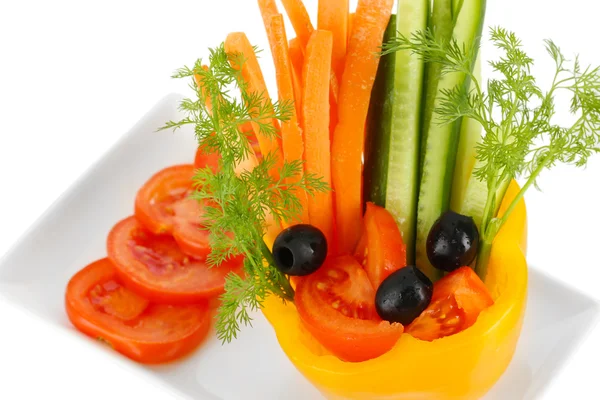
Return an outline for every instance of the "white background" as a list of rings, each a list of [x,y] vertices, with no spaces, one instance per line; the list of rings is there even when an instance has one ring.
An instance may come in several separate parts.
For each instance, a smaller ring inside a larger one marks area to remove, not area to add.
[[[160,98],[169,92],[186,90],[184,85],[168,78],[174,69],[205,55],[207,46],[219,44],[228,32],[242,30],[248,33],[252,42],[266,49],[266,40],[255,0],[135,1],[22,1],[0,3],[0,256],[4,253],[35,219],[95,160]],[[166,394],[111,365],[96,365],[85,358],[81,343],[73,343],[34,318],[6,304],[0,303],[0,399],[60,398],[65,399],[125,399],[129,398],[164,399]],[[596,157],[585,171],[560,167],[545,174],[541,182],[544,193],[532,192],[526,197],[530,214],[529,263],[599,299],[600,265],[598,255],[600,220],[598,201],[600,182],[600,157]],[[583,62],[599,64],[596,2],[591,0],[488,0],[487,24],[504,26],[517,32],[535,59],[545,61],[539,72],[547,78],[550,65],[541,46],[541,40],[550,37],[559,43],[568,55],[583,53]],[[586,393],[585,399],[597,397],[597,358],[600,353],[600,329],[596,329],[543,398],[560,399]],[[266,52],[262,58],[263,67],[273,83],[270,56]],[[312,10],[316,9],[317,0],[304,0]]]

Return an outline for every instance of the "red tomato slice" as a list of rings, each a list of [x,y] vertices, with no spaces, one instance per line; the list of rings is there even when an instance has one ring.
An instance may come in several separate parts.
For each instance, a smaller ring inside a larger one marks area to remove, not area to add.
[[[155,234],[172,233],[175,221],[175,212],[173,205],[177,202],[187,198],[192,190],[192,180],[195,169],[193,165],[178,165],[163,169],[151,177],[142,187],[138,192],[135,201],[135,215],[146,228]]]
[[[198,259],[205,259],[210,253],[209,232],[202,229],[203,207],[201,203],[189,197],[192,192],[192,178],[195,172],[195,167],[191,165],[179,165],[163,169],[156,174],[140,189],[136,198],[135,216],[147,229],[156,234],[168,233],[173,235],[183,252]]]
[[[491,306],[494,302],[486,286],[471,268],[465,266],[456,270],[434,283],[434,289],[431,303],[424,312],[407,327],[406,332],[419,339],[429,341],[454,334],[466,329],[475,323],[481,311]]]
[[[296,291],[295,301],[299,315],[308,331],[325,347],[341,359],[356,362],[378,357],[391,349],[402,334],[404,327],[400,324],[392,324],[379,318],[374,307],[375,291],[365,272],[354,258],[347,256],[341,256],[327,261],[321,269],[308,277],[300,279]]]
[[[371,203],[367,203],[367,208],[364,219],[364,226],[363,233],[356,250],[356,256],[363,265],[372,283],[375,288],[379,287],[382,281],[392,273],[406,265],[406,248],[403,242],[400,230],[393,216],[384,208]]]
[[[116,350],[130,358],[143,363],[159,363],[169,361],[187,354],[199,345],[207,335],[212,318],[206,301],[196,305],[182,306],[156,305],[122,286],[112,263],[107,259],[102,259],[91,264],[76,274],[70,281],[67,287],[65,302],[68,317],[76,328],[88,335],[108,343]]]
[[[175,213],[175,223],[173,231],[173,237],[183,252],[196,258],[204,260],[211,253],[210,242],[210,233],[203,228],[203,206],[196,200],[191,198],[187,198],[177,202],[172,206]]]
[[[121,279],[125,285],[141,295],[154,302],[172,304],[191,304],[223,293],[225,276],[231,272],[242,274],[243,259],[239,257],[211,268],[203,261],[190,257],[182,252],[173,238],[169,236],[152,234],[141,225],[135,217],[129,217],[118,223],[109,234],[107,243],[108,255],[110,259],[114,264]]]

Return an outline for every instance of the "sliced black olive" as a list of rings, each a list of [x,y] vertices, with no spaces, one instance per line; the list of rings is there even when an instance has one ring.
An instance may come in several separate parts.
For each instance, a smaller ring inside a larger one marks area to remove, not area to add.
[[[273,246],[273,254],[276,266],[280,271],[288,275],[299,276],[309,275],[321,267],[327,255],[327,240],[321,231],[317,228],[311,225],[305,224],[298,224],[290,227],[282,231],[277,237]]]
[[[433,284],[426,275],[421,272],[416,266],[406,266],[388,276],[381,284],[376,293],[375,305],[377,312],[382,319],[391,322],[398,322],[406,326],[421,314],[429,306],[433,292]]]
[[[451,211],[447,211],[435,222],[428,236],[426,246],[428,259],[435,268],[445,271],[450,272],[462,266],[468,266],[473,262],[476,256],[479,242],[479,232],[472,218]]]

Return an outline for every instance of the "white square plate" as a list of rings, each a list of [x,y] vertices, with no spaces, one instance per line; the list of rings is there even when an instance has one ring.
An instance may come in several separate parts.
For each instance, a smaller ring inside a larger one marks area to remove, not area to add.
[[[71,326],[64,311],[63,298],[66,285],[72,275],[90,262],[105,256],[105,238],[114,223],[133,212],[133,202],[137,189],[156,171],[171,164],[192,162],[196,146],[192,130],[182,130],[175,133],[155,131],[167,121],[179,118],[177,105],[181,97],[173,94],[163,99],[97,163],[62,196],[25,235],[0,263],[0,296],[23,307],[49,323],[63,328],[65,333],[86,340],[100,352],[113,352],[94,341],[86,338]],[[138,365],[115,352],[111,356],[116,363],[135,370],[184,398],[207,399],[320,399],[320,395],[295,369],[279,347],[274,332],[261,314],[256,314],[254,328],[244,329],[238,340],[223,347],[213,336],[197,351],[183,360],[166,365],[150,367]],[[531,268],[527,314],[516,354],[508,370],[485,399],[529,399],[538,396],[596,323],[600,308],[595,301]]]

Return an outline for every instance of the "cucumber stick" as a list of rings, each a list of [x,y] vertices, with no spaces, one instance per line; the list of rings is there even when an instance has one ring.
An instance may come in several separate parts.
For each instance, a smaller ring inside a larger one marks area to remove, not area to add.
[[[396,218],[407,249],[407,261],[414,264],[414,250],[417,198],[419,174],[420,126],[423,68],[423,61],[409,51],[401,51],[385,56],[381,59],[373,92],[367,126],[367,144],[365,154],[365,198],[386,208]],[[395,36],[398,31],[408,37],[415,31],[427,29],[428,0],[398,0],[398,16],[392,16],[385,35],[385,42]]]
[[[425,109],[425,112],[431,112],[430,122],[424,135],[425,143],[418,202],[417,219],[416,264],[433,282],[441,277],[442,273],[431,265],[427,257],[426,248],[427,237],[432,226],[442,213],[449,208],[452,182],[454,173],[461,121],[451,124],[439,124],[435,119],[435,115],[432,110]],[[485,0],[464,0],[459,14],[455,19],[456,23],[451,34],[459,44],[469,47],[474,45],[481,35],[485,9]],[[433,103],[433,110],[437,107],[441,99],[440,92],[445,89],[451,89],[459,85],[469,85],[468,81],[464,74],[454,73],[448,73],[439,78],[438,86]]]
[[[460,130],[458,147],[454,174],[453,178],[450,208],[456,212],[460,212],[465,196],[468,183],[476,161],[476,146],[482,138],[482,127],[480,123],[473,119],[469,118],[463,118]],[[480,81],[481,70],[480,58],[477,59],[474,69],[474,76]]]
[[[423,168],[424,155],[426,147],[427,137],[432,120],[441,72],[441,65],[434,63],[427,63],[425,66],[425,71],[423,83],[424,90],[421,137],[421,143],[420,168]],[[431,16],[427,26],[434,34],[437,40],[445,42],[449,41],[452,35],[454,24],[452,11],[453,7],[453,0],[434,0]]]

